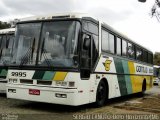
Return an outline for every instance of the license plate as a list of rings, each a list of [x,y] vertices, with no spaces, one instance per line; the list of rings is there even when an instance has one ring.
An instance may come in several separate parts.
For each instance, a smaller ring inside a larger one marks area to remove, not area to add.
[[[29,94],[32,95],[40,95],[40,90],[34,89],[29,89]]]

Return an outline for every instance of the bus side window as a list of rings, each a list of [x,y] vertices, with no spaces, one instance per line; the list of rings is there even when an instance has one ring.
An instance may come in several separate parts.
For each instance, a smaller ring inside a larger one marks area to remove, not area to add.
[[[127,56],[127,42],[124,40],[122,40],[122,56],[126,56],[125,57]]]
[[[121,39],[117,37],[117,46],[116,44],[117,55],[121,56]]]
[[[114,35],[111,34],[104,30],[102,30],[102,50],[106,52],[114,54],[115,52],[115,50],[114,45],[115,47],[114,42],[115,44],[114,39]]]
[[[140,61],[142,61],[142,50],[138,47],[136,47],[136,59]]]
[[[153,54],[149,53],[148,54],[148,63],[153,64]]]
[[[109,36],[107,31],[103,30],[102,31],[102,50],[106,52],[109,52],[109,46],[108,48],[109,43],[108,36]]]
[[[148,55],[147,51],[144,50],[143,53],[143,62],[147,62],[146,63],[148,62]]]
[[[134,59],[135,58],[135,54],[134,45],[130,43],[128,43],[128,47],[127,51],[128,55],[129,58],[133,58]]]
[[[114,46],[115,42],[114,35],[110,34],[109,35],[109,47],[110,53],[113,53],[114,55],[115,51],[115,44]]]

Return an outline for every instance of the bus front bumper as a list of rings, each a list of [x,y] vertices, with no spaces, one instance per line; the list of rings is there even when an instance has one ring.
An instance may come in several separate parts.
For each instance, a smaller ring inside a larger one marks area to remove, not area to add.
[[[19,99],[24,100],[33,101],[42,102],[58,104],[67,105],[76,106],[84,104],[86,104],[87,103],[82,103],[80,99],[82,97],[80,93],[79,94],[77,89],[69,89],[59,88],[45,87],[33,86],[15,85],[7,84],[7,98]]]

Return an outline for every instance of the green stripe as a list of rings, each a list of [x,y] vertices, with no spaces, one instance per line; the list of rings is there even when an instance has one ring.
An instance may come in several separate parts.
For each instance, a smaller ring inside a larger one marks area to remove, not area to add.
[[[45,73],[45,71],[35,71],[35,72],[32,79],[42,79]]]
[[[1,69],[0,76],[7,76],[8,70],[4,69]]]
[[[51,82],[55,74],[55,72],[51,71],[46,71],[42,79],[45,80],[51,80]]]
[[[127,90],[126,86],[125,75],[117,75],[119,85],[120,89],[121,96],[127,95]],[[124,74],[124,68],[123,70],[122,60],[115,58],[114,59],[115,65],[117,74]]]
[[[131,80],[129,75],[125,75],[126,89],[127,87],[127,93],[130,94],[132,93],[132,87]],[[128,61],[124,60],[123,59],[122,63],[124,71],[125,74],[130,74],[129,71]]]
[[[0,69],[0,74],[1,72],[1,71],[4,69]]]

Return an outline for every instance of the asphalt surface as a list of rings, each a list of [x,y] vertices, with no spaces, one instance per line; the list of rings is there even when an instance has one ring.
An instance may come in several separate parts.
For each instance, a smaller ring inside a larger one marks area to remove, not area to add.
[[[153,88],[147,91],[146,90],[146,94],[152,95],[155,94],[160,94],[160,86],[156,85],[155,85],[152,87]]]
[[[140,98],[142,96],[135,94],[137,95],[132,95],[124,97],[112,99],[108,101],[108,102],[105,107],[99,108],[95,108],[93,104],[84,105],[76,107],[61,105],[52,104],[36,102],[27,101],[11,99],[7,99],[5,94],[0,94],[0,120],[2,119],[3,120],[61,120],[66,119],[64,120],[70,119],[77,119],[77,113],[78,115],[81,114],[99,113],[101,112],[109,114],[125,114],[127,111],[129,114],[140,113],[138,112],[130,111],[120,110],[122,109],[113,108],[114,105],[117,104],[127,101]],[[158,86],[154,86],[152,89],[146,92],[146,95],[160,94],[160,87]],[[82,119],[84,118],[82,116],[78,116]]]

